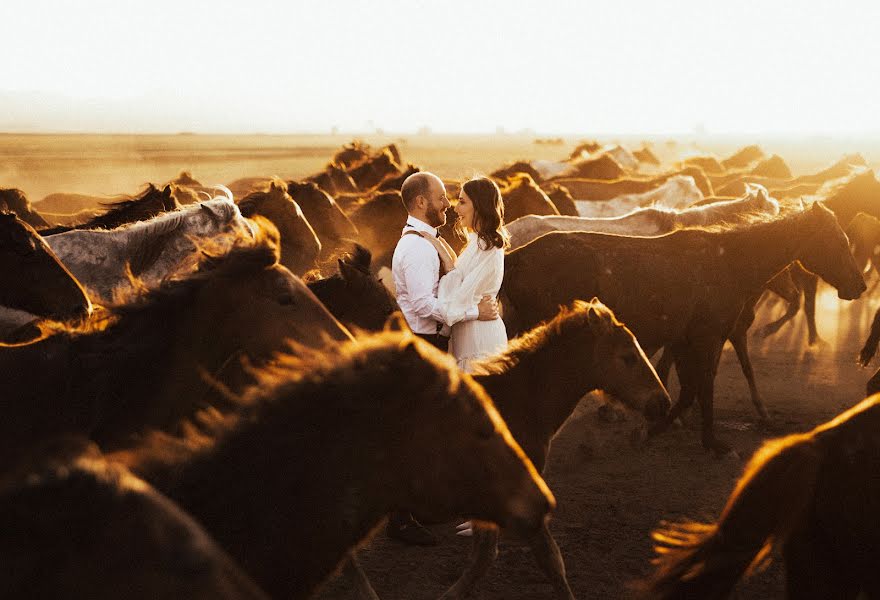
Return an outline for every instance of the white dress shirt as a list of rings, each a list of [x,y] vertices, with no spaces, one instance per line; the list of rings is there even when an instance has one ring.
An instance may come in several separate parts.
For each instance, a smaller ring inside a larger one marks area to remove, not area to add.
[[[392,259],[392,275],[397,294],[397,301],[406,320],[413,332],[420,334],[438,334],[438,322],[442,325],[439,331],[441,335],[449,335],[450,328],[444,321],[437,297],[439,281],[440,259],[437,251],[432,243],[418,235],[406,235],[407,231],[425,232],[436,236],[437,230],[419,219],[409,216],[396,247]],[[464,321],[478,318],[478,309],[476,305],[467,310]]]

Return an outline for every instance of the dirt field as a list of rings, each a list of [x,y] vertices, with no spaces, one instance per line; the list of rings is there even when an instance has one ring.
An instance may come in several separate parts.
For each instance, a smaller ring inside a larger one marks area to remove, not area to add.
[[[767,436],[807,430],[860,401],[870,371],[856,367],[855,357],[877,302],[867,298],[845,306],[825,289],[819,299],[819,331],[826,342],[814,349],[804,349],[805,329],[801,316],[768,341],[753,340],[753,356],[758,383],[778,432],[759,431],[735,354],[726,348],[716,383],[716,416],[719,435],[738,450],[743,460],[714,458],[701,450],[698,432],[686,426],[666,433],[640,452],[629,447],[628,435],[638,417],[617,423],[600,422],[595,415],[600,399],[587,396],[554,442],[545,476],[560,505],[550,527],[563,552],[572,588],[578,598],[619,598],[627,596],[627,583],[649,572],[652,553],[649,532],[663,519],[716,517],[750,454]],[[128,136],[0,136],[0,187],[22,187],[34,201],[52,192],[115,193],[134,192],[143,182],[164,182],[186,168],[206,185],[252,175],[301,176],[319,170],[345,138],[320,137]],[[383,600],[436,598],[454,581],[466,563],[469,540],[454,536],[454,523],[431,527],[442,540],[438,547],[425,549],[399,546],[380,533],[360,555],[366,571]],[[411,138],[400,145],[405,158],[447,177],[459,178],[488,171],[514,158],[563,158],[575,140],[563,146],[535,145],[527,138]],[[505,600],[549,598],[551,589],[524,544],[504,538],[496,564],[478,588],[477,598]],[[855,140],[769,141],[760,142],[766,150],[780,152],[797,174],[819,169],[846,152],[861,151],[871,161],[880,145]],[[739,587],[734,598],[782,598],[784,581],[778,562]],[[750,140],[728,140],[701,146],[724,155]],[[320,597],[327,600],[345,595],[338,582],[331,582]],[[757,326],[782,310],[780,306],[766,306],[759,315]],[[661,143],[657,148],[670,154],[692,148],[684,141],[675,146]],[[382,143],[394,138],[367,138],[370,143]]]

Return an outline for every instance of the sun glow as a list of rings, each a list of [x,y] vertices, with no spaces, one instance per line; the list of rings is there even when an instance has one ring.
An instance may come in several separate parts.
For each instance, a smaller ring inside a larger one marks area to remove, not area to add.
[[[880,37],[875,34],[880,4],[864,0],[796,7],[787,2],[630,1],[622,3],[549,0],[542,3],[495,1],[408,2],[381,0],[370,2],[200,2],[188,0],[62,2],[13,0],[0,4],[0,19],[4,24],[4,58],[0,63],[0,131],[323,132],[376,130],[410,132],[426,126],[437,132],[493,132],[497,129],[568,133],[595,132],[659,134],[698,131],[714,133],[880,132],[880,114],[874,108],[877,85],[874,60],[880,53]]]

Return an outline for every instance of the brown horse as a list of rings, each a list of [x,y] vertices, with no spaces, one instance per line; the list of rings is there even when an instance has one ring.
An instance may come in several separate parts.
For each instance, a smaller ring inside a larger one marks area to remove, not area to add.
[[[545,192],[541,189],[529,175],[521,173],[512,177],[508,185],[501,190],[504,204],[504,220],[509,222],[526,215],[558,215],[559,212]]]
[[[551,232],[506,255],[504,281],[501,292],[504,305],[504,317],[510,337],[553,315],[557,307],[574,299],[599,295],[635,334],[649,355],[667,344],[673,353],[682,387],[678,401],[665,423],[669,423],[698,397],[703,416],[702,445],[722,455],[730,449],[714,437],[713,422],[714,379],[722,348],[747,301],[757,295],[770,279],[797,259],[838,289],[839,297],[853,300],[865,290],[864,281],[850,254],[846,237],[831,212],[816,202],[810,209],[791,210],[780,218],[738,229],[685,230],[654,238],[639,238],[580,232]]]
[[[400,174],[400,165],[396,163],[391,153],[388,149],[383,149],[381,152],[349,170],[348,173],[357,186],[359,190],[366,191],[371,189],[387,178],[395,176]]]
[[[357,228],[349,219],[331,196],[312,182],[288,181],[287,186],[287,191],[291,198],[301,207],[302,211],[321,243],[320,260],[328,258],[341,249],[347,243],[357,238],[358,232]]]
[[[399,191],[387,191],[375,195],[369,198],[350,213],[350,219],[360,233],[358,242],[370,250],[373,257],[372,268],[374,272],[383,266],[390,267],[392,254],[407,220],[407,212],[403,204],[401,195]],[[447,240],[451,239],[446,235]]]
[[[410,163],[404,171],[398,175],[391,175],[382,180],[375,188],[376,191],[401,190],[404,181],[411,175],[423,170],[419,167]]]
[[[829,183],[819,194],[824,205],[834,212],[841,227],[846,228],[860,212],[880,219],[880,185],[871,169],[860,169],[843,180]],[[817,329],[815,317],[816,308],[815,304],[818,282],[817,275],[796,267],[791,271],[795,282],[803,291],[804,300],[803,304],[808,330],[808,342],[811,346],[820,341]],[[790,310],[776,321],[765,326],[762,333],[766,336],[776,332],[790,319],[797,314],[797,310]],[[833,165],[830,170],[836,169]]]
[[[866,275],[872,270],[880,272],[877,262],[880,256],[880,219],[864,213],[857,213],[847,226],[846,231],[851,247],[856,262]]]
[[[258,215],[267,219],[277,227],[280,235],[280,263],[299,276],[316,267],[322,246],[315,232],[299,206],[286,191],[286,184],[273,180],[267,192],[253,192],[241,200],[238,205],[242,215],[250,219]]]
[[[370,146],[358,140],[353,140],[351,143],[347,144],[333,156],[331,162],[347,170],[369,158],[370,154]]]
[[[562,177],[553,179],[553,183],[565,186],[575,199],[610,200],[620,195],[643,193],[655,189],[676,175],[690,176],[694,178],[695,183],[705,197],[714,195],[712,184],[702,170],[695,166],[691,166],[675,171],[671,171],[651,178],[642,178],[626,177],[608,181],[592,179],[566,178]]]
[[[632,152],[634,156],[640,163],[652,165],[656,166],[660,166],[661,163],[659,159],[649,146],[645,145],[641,148]]]
[[[265,221],[254,240],[243,238],[226,254],[214,257],[206,247],[206,255],[196,274],[167,282],[78,326],[48,323],[46,337],[26,345],[0,346],[0,406],[8,417],[0,425],[4,461],[12,451],[37,438],[58,433],[72,432],[85,434],[106,447],[115,447],[149,426],[173,431],[179,422],[204,406],[225,404],[214,383],[236,391],[252,381],[247,363],[261,365],[293,340],[303,345],[319,346],[330,340],[347,340],[351,337],[301,281],[278,263],[277,232]]]
[[[21,219],[36,229],[48,227],[48,223],[44,219],[32,206],[26,195],[22,190],[15,188],[0,188],[0,212],[10,212],[14,213]]]
[[[583,396],[591,391],[602,390],[654,422],[663,417],[669,408],[669,397],[632,333],[616,319],[610,310],[595,298],[589,303],[578,301],[552,319],[512,341],[503,353],[477,364],[474,379],[487,390],[514,437],[539,471],[543,471],[553,438],[570,416]],[[472,564],[443,598],[460,598],[469,594],[478,579],[488,568],[497,552],[498,530],[476,526]],[[572,599],[559,549],[545,525],[537,536],[528,539],[539,565],[551,581],[557,598]]]
[[[172,195],[172,185],[167,185],[161,190],[149,183],[147,187],[139,196],[121,199],[117,201],[103,204],[104,212],[95,216],[83,223],[72,226],[58,226],[40,230],[41,235],[46,236],[78,229],[114,229],[126,224],[148,220],[163,213],[175,210],[182,207]]]
[[[877,351],[878,345],[880,342],[880,309],[879,307],[874,316],[868,337],[859,354],[859,362],[863,367],[867,367]],[[866,388],[867,394],[870,395],[880,392],[880,370],[878,370],[867,383]]]
[[[614,157],[607,153],[603,153],[598,156],[583,159],[576,162],[563,173],[556,178],[551,178],[547,181],[552,181],[558,178],[578,178],[600,180],[616,180],[625,176],[627,172]]]
[[[7,474],[0,485],[0,559],[5,571],[0,583],[0,598],[131,599],[142,600],[188,598],[207,600],[265,600],[269,599],[215,543],[196,522],[173,503],[123,467],[106,462],[95,447],[76,440],[58,440],[49,448],[42,448],[26,463],[18,466],[15,473]]]
[[[536,183],[543,183],[543,178],[538,171],[534,168],[530,162],[524,160],[520,160],[509,164],[492,172],[489,176],[497,180],[506,180],[511,178],[518,174],[523,173],[528,174]]]
[[[716,157],[707,155],[705,156],[693,156],[685,159],[681,162],[682,166],[695,166],[700,168],[708,175],[723,173],[725,169]]]
[[[14,327],[38,317],[61,319],[77,319],[88,315],[92,308],[90,301],[83,288],[31,226],[11,213],[0,212],[0,328]],[[16,314],[8,314],[11,308]]]
[[[579,216],[574,200],[567,188],[561,185],[551,184],[550,188],[546,191],[547,195],[556,208],[559,214],[565,216]],[[506,221],[510,222],[509,217]]]
[[[212,430],[206,437],[192,436],[177,443],[164,435],[119,457],[192,514],[267,592],[275,598],[306,598],[333,572],[351,549],[369,538],[390,511],[406,509],[437,522],[461,515],[510,527],[528,537],[540,531],[555,502],[544,482],[521,450],[482,388],[456,368],[452,359],[411,334],[388,332],[335,349],[331,358],[321,352],[304,359],[281,357],[258,376],[258,384],[243,395],[240,410],[225,417],[202,416],[202,427]]]
[[[880,596],[880,578],[877,568],[880,559],[880,449],[877,433],[880,428],[880,396],[872,396],[829,422],[805,434],[797,434],[767,442],[753,457],[714,525],[689,522],[678,524],[663,523],[653,534],[659,555],[656,572],[641,586],[645,598],[658,599],[688,598],[713,599],[728,598],[741,576],[767,562],[775,549],[782,549],[787,581],[787,599],[838,598],[842,600]]]
[[[572,161],[578,160],[582,158],[584,154],[591,154],[599,150],[602,146],[595,140],[590,141],[585,141],[578,144],[571,152],[567,160]]]
[[[395,298],[384,284],[371,273],[371,253],[365,248],[357,244],[352,253],[347,253],[338,259],[338,273],[329,277],[307,281],[308,287],[315,295],[340,322],[351,330],[381,331],[392,314],[400,309]]]
[[[357,192],[357,187],[351,177],[347,174],[343,168],[334,163],[330,163],[325,168],[325,170],[319,173],[305,178],[306,181],[312,181],[322,189],[332,196],[342,193],[350,193]]]

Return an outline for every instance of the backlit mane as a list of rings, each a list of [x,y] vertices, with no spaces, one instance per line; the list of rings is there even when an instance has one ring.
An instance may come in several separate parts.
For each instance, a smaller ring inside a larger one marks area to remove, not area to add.
[[[538,347],[549,345],[552,339],[564,335],[573,329],[582,330],[586,324],[595,334],[594,325],[588,317],[591,310],[601,317],[603,321],[614,327],[623,326],[616,318],[611,310],[597,300],[590,302],[577,300],[569,307],[562,307],[559,313],[553,318],[540,324],[529,331],[522,334],[509,342],[505,350],[493,356],[471,363],[472,375],[493,375],[505,372],[517,364],[523,355],[532,353]]]

